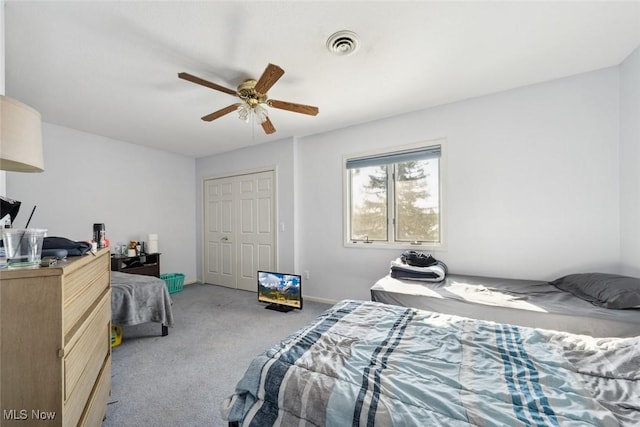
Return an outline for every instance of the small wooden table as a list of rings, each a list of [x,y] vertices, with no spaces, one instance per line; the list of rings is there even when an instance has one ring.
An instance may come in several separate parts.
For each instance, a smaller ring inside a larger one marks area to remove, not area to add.
[[[127,273],[160,277],[160,253],[151,253],[153,254],[148,254],[131,257],[120,255],[111,255],[111,271],[118,271]]]

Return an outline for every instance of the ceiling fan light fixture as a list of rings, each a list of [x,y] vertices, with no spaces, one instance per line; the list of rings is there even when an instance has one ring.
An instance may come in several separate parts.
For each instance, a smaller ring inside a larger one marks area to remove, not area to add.
[[[247,123],[254,121],[261,124],[267,120],[268,116],[268,111],[263,105],[259,104],[252,106],[247,103],[243,103],[238,106],[237,110],[239,115],[239,119]]]
[[[344,56],[352,54],[358,50],[360,42],[358,36],[355,32],[347,30],[341,30],[331,35],[327,40],[326,45],[329,52],[339,56]]]
[[[247,123],[249,122],[251,111],[251,109],[248,104],[244,103],[243,103],[238,106],[237,110],[239,115],[239,119]]]
[[[261,104],[257,104],[253,109],[258,122],[262,124],[263,123],[267,120],[268,116],[268,110],[262,105]]]

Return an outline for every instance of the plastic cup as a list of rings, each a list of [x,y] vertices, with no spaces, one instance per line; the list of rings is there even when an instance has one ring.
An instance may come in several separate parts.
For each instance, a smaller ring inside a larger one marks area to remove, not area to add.
[[[47,231],[46,229],[12,229],[3,229],[3,238],[6,255],[6,259],[8,268],[33,268],[39,266],[41,260],[43,240]]]

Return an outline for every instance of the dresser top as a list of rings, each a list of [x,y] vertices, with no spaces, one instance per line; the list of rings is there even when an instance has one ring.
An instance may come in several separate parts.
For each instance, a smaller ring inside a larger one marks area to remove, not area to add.
[[[98,258],[106,257],[109,258],[110,253],[109,248],[100,249],[95,253],[89,252],[82,256],[69,257],[64,260],[60,260],[54,265],[50,267],[23,268],[15,269],[9,269],[7,268],[0,270],[0,280],[11,279],[49,276],[59,276],[64,274],[68,274],[77,269],[82,267]]]

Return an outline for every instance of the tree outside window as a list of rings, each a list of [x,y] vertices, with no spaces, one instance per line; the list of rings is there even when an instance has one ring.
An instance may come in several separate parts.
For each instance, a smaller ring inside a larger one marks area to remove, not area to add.
[[[438,180],[432,176],[438,160],[423,160],[419,161],[412,161],[396,164],[395,188],[396,214],[395,240],[400,241],[439,242],[439,224],[438,201],[434,200],[433,193],[438,193],[435,189]]]
[[[377,166],[360,168],[351,170],[352,195],[352,199],[351,222],[351,240],[359,240],[368,241],[372,240],[385,241],[389,238],[387,226],[388,222],[387,191],[387,166]]]

